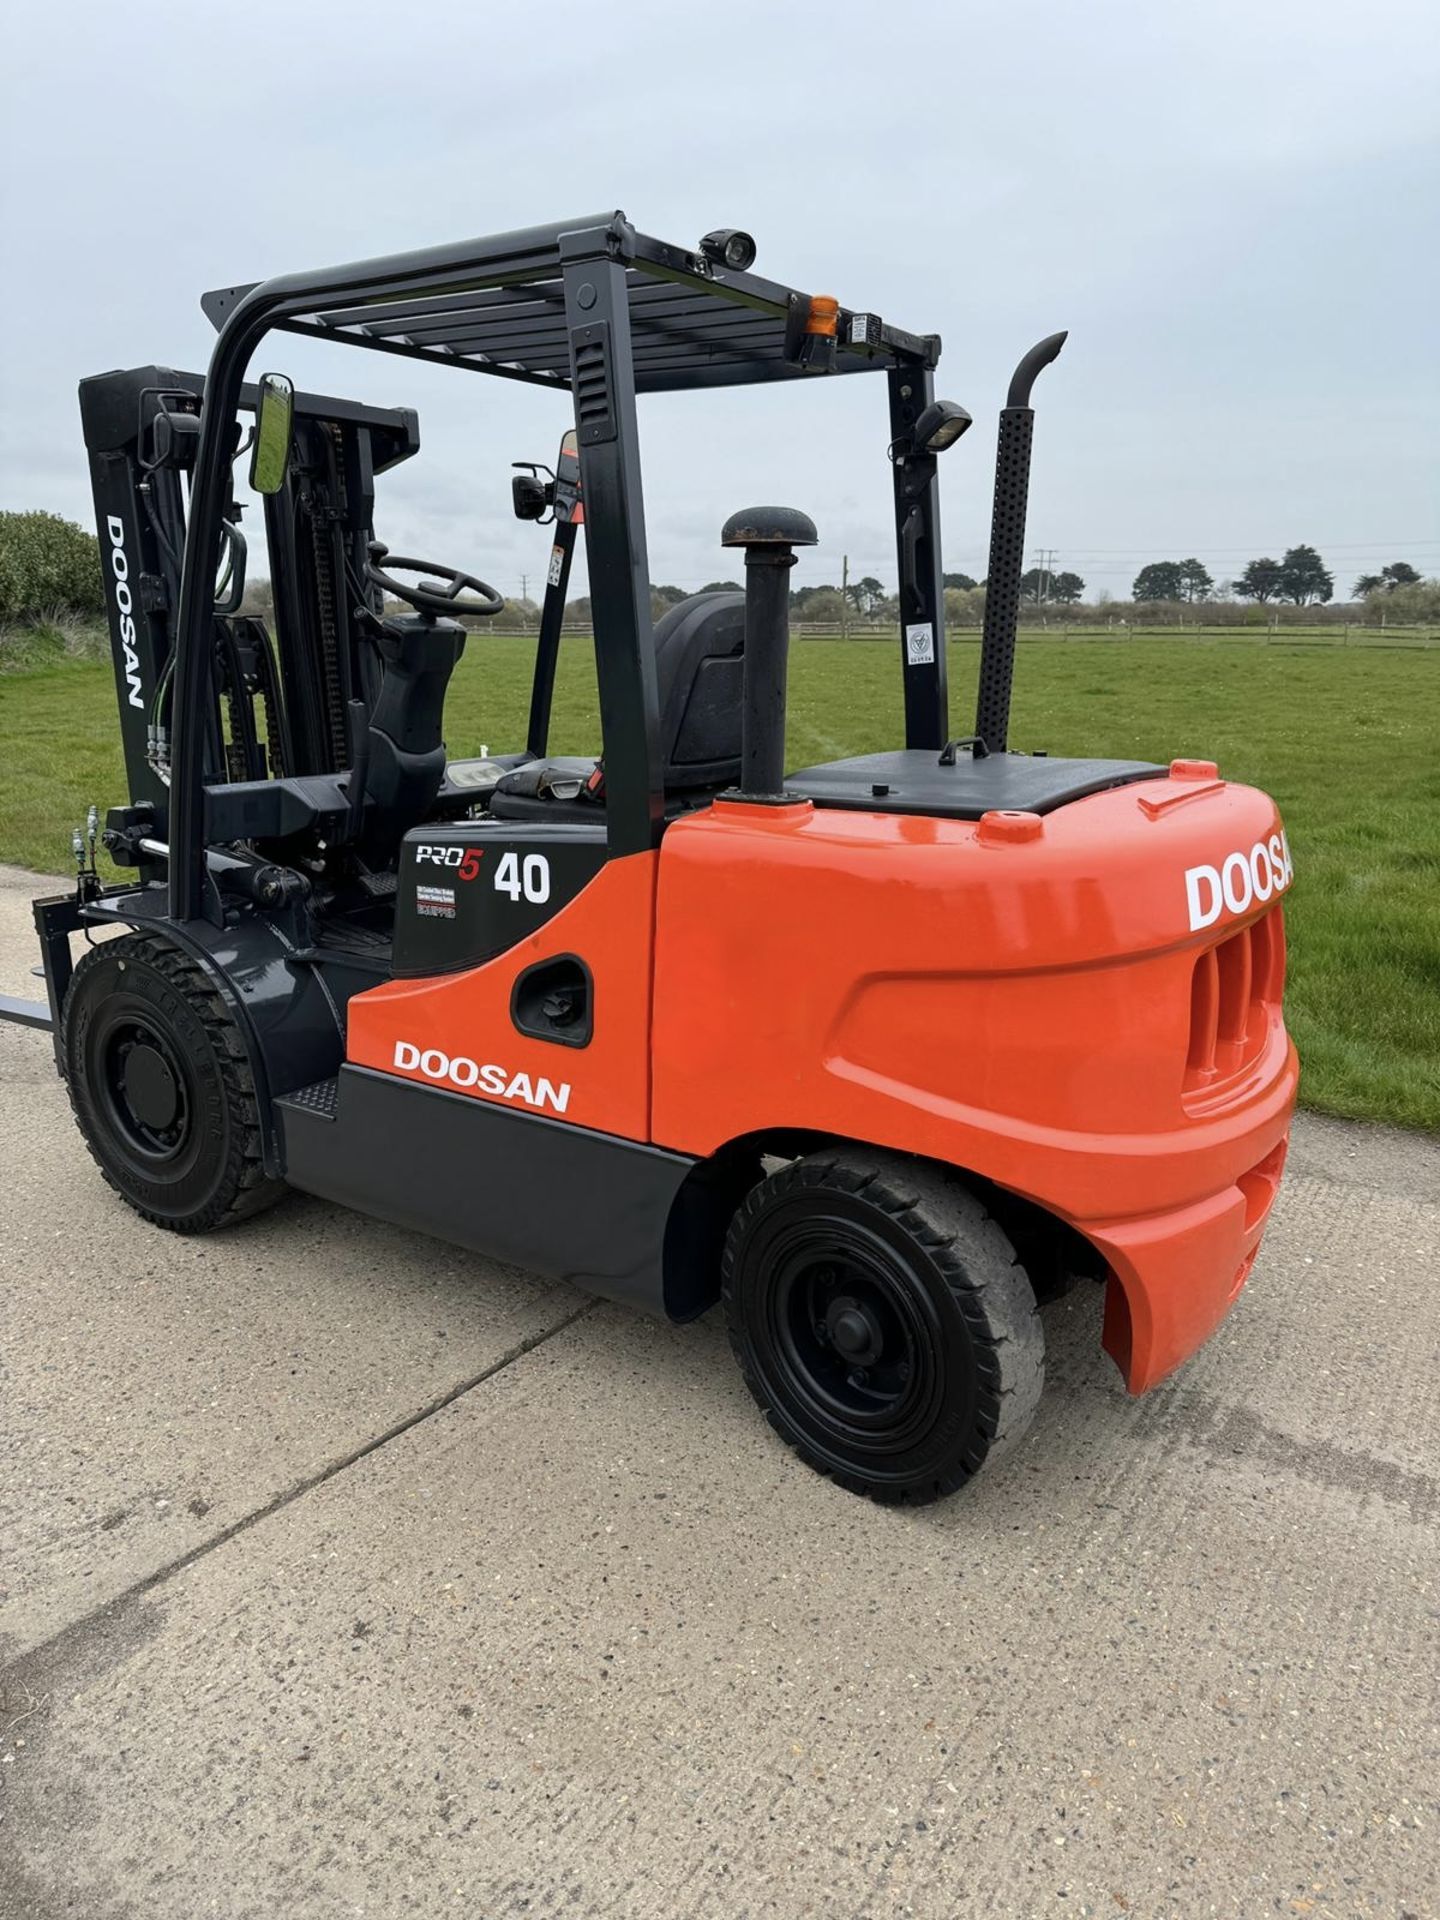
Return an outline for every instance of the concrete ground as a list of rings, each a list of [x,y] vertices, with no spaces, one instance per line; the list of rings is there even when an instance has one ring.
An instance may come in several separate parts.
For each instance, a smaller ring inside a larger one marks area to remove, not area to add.
[[[1047,1314],[1050,1385],[1028,1444],[965,1495],[919,1513],[879,1510],[811,1475],[771,1436],[741,1387],[717,1323],[673,1330],[298,1196],[247,1227],[191,1243],[147,1229],[104,1188],[79,1142],[43,1034],[0,1027],[0,1318],[0,1913],[5,1920],[380,1916],[866,1916],[1434,1916],[1440,1909],[1437,1722],[1440,1147],[1400,1135],[1305,1118],[1262,1259],[1229,1322],[1178,1379],[1131,1402],[1099,1349],[1098,1291],[1074,1295]],[[30,992],[29,876],[0,874],[0,991]]]

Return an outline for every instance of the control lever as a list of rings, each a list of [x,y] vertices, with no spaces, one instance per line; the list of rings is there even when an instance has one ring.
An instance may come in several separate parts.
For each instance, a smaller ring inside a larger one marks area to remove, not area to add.
[[[347,793],[346,843],[353,843],[359,836],[364,806],[366,780],[369,762],[370,740],[368,709],[363,701],[358,699],[347,702],[347,735],[350,759]]]

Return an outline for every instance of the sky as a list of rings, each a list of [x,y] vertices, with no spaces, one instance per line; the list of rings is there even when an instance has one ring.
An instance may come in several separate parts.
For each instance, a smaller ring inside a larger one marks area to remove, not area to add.
[[[639,229],[687,246],[718,225],[754,233],[757,272],[945,339],[936,388],[977,420],[941,465],[946,570],[984,572],[996,412],[1015,361],[1040,336],[1068,327],[1066,351],[1039,383],[1028,544],[1120,597],[1144,561],[1197,555],[1220,580],[1299,541],[1321,549],[1343,595],[1354,576],[1399,558],[1440,574],[1440,13],[1430,0],[1122,0],[777,7],[738,0],[714,9],[614,0],[592,8],[497,8],[481,0],[295,0],[194,1],[10,0],[0,135],[0,508],[45,508],[93,525],[74,389],[83,374],[152,362],[203,371],[214,336],[197,303],[206,288],[621,207]],[[692,587],[736,572],[717,535],[732,510],[768,500],[804,508],[821,531],[794,583],[872,575],[895,587],[883,380],[863,378],[641,401],[651,579]],[[419,408],[422,452],[381,483],[377,531],[392,545],[484,576],[509,595],[538,585],[549,536],[510,515],[510,462],[554,459],[566,396],[277,335],[260,357],[307,388]]]

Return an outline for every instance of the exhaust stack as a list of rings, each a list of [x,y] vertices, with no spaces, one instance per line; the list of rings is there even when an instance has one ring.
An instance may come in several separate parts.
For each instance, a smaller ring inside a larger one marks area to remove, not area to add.
[[[799,510],[769,506],[746,510],[731,516],[722,530],[721,546],[744,549],[746,572],[745,639],[744,643],[741,795],[746,799],[781,804],[786,797],[783,785],[789,629],[789,572],[796,560],[795,548],[815,545],[818,537],[813,521]]]
[[[1063,330],[1039,342],[1020,361],[1011,380],[1006,405],[1000,415],[993,508],[975,731],[991,752],[1004,752],[1007,746],[1025,535],[1034,412],[1030,404],[1030,391],[1037,374],[1057,357],[1068,336]]]

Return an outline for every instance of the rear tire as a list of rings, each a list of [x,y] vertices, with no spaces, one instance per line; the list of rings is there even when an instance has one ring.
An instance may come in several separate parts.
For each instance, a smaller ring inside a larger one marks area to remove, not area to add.
[[[79,1129],[104,1178],[144,1219],[172,1231],[197,1234],[230,1224],[270,1205],[285,1192],[284,1183],[266,1177],[262,1162],[258,1100],[244,1039],[213,982],[196,962],[160,935],[139,932],[94,946],[77,965],[65,1002],[61,1042],[68,1090]]]
[[[731,1342],[748,1386],[772,1426],[807,1463],[848,1489],[887,1502],[924,1503],[953,1492],[1018,1441],[1036,1408],[1043,1383],[1043,1337],[1033,1291],[1006,1235],[971,1192],[934,1167],[889,1154],[839,1150],[812,1154],[783,1168],[749,1192],[731,1224],[723,1259],[723,1298]]]

